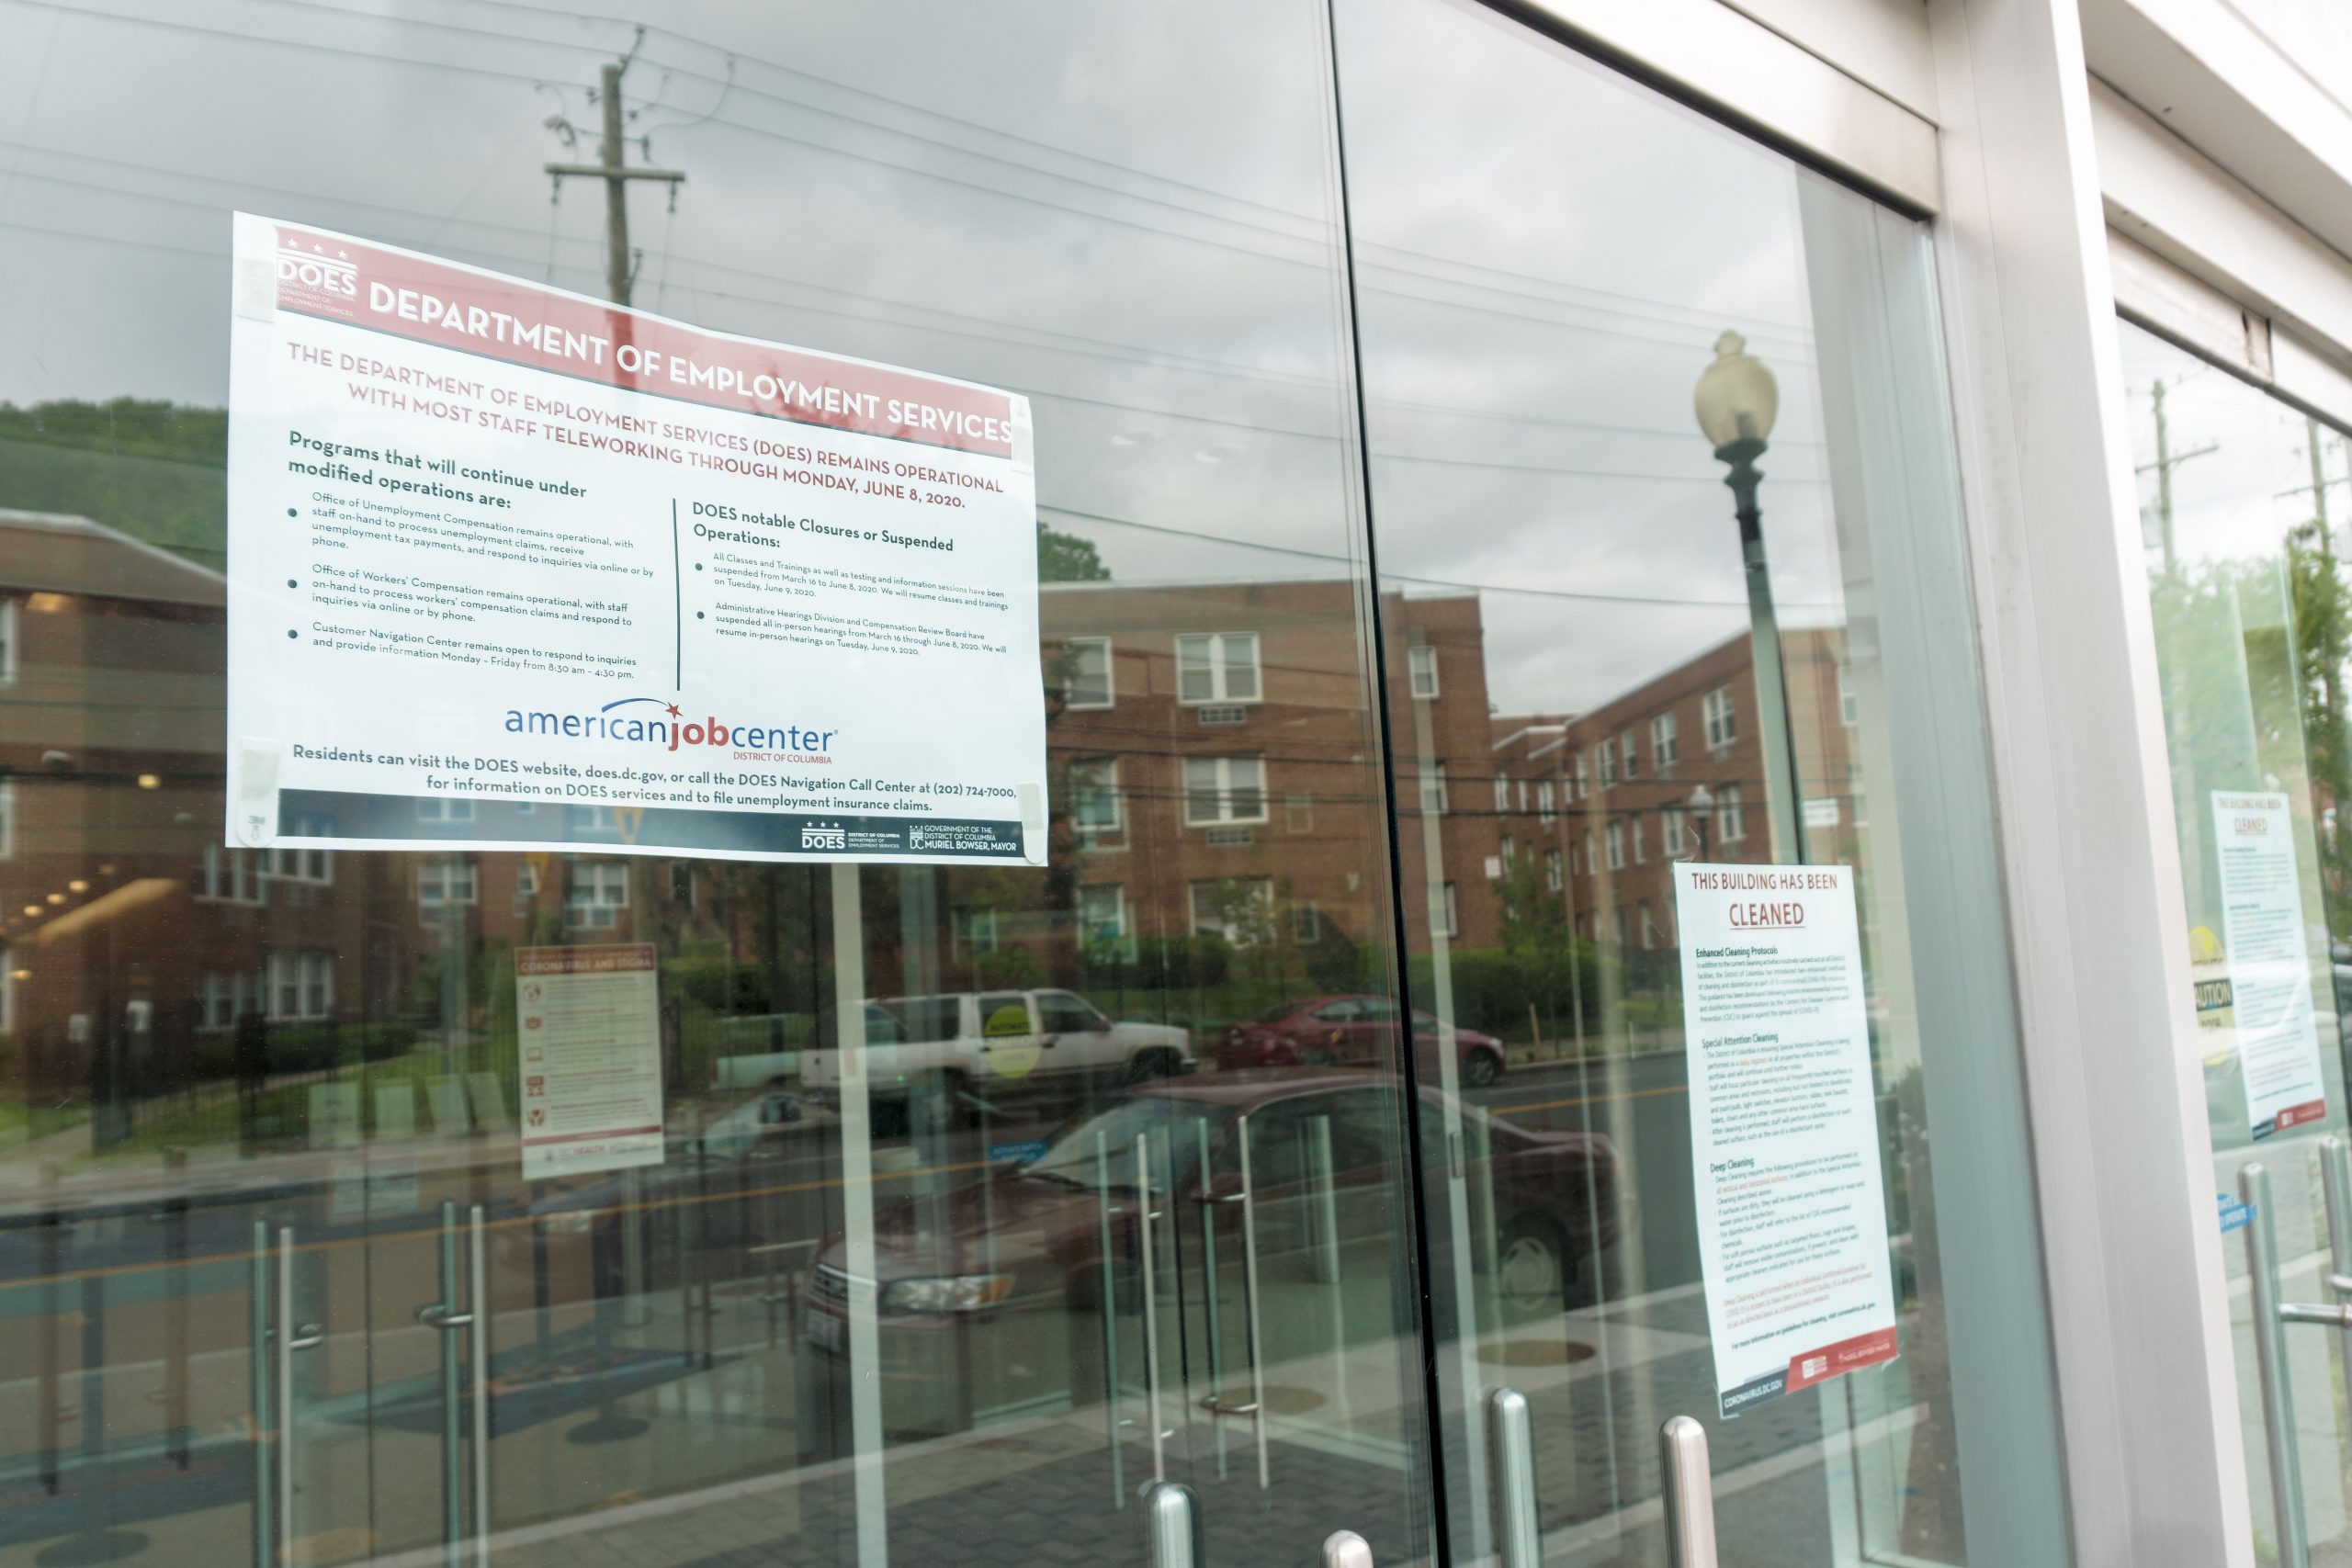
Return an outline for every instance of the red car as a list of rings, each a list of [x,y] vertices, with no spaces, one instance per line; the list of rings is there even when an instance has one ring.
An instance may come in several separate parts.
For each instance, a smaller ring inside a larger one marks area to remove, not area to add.
[[[1363,994],[1323,996],[1283,1002],[1227,1029],[1216,1052],[1220,1070],[1305,1065],[1387,1066],[1395,1061],[1399,1008],[1387,998]],[[1475,1089],[1492,1085],[1505,1071],[1505,1052],[1500,1040],[1475,1030],[1456,1029],[1455,1045],[1463,1086]],[[1416,1044],[1424,1074],[1434,1074],[1439,1026],[1435,1017],[1417,1010],[1412,1014]]]

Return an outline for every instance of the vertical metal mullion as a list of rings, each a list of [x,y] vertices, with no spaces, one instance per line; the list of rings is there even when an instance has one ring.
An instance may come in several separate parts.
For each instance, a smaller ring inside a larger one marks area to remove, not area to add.
[[[1424,1437],[1432,1469],[1442,1468],[1446,1447],[1441,1377],[1433,1343],[1435,1262],[1430,1251],[1427,1180],[1421,1159],[1419,1069],[1409,1024],[1413,1007],[1400,822],[1393,786],[1397,752],[1388,697],[1385,636],[1379,612],[1380,585],[1362,338],[1355,305],[1358,290],[1335,0],[1324,0],[1321,14],[1327,61],[1330,133],[1340,222],[1340,306],[1343,313],[1357,451],[1353,476],[1362,502],[1365,589],[1362,608],[1364,649],[1370,662],[1365,687],[1371,703],[1379,766],[1370,784],[1379,804],[1385,830],[1394,959],[1400,1016],[1406,1021],[1398,1070],[1406,1089],[1405,1141],[1399,1156],[1406,1170],[1423,1352],[1419,1359]],[[1442,1568],[1453,1560],[1453,1545],[1447,1488],[1442,1478],[1430,1487],[1433,1562]],[[1248,1252],[1253,1379],[1261,1380],[1257,1393],[1261,1485],[1267,1482],[1262,1389],[1257,1342],[1254,1235]],[[1248,1222],[1254,1205],[1244,1201],[1245,1235],[1255,1230]],[[1479,1443],[1474,1427],[1470,1444],[1475,1457]],[[1473,1540],[1472,1554],[1483,1552],[1483,1542]],[[1246,1138],[1242,1153],[1248,1190]]]

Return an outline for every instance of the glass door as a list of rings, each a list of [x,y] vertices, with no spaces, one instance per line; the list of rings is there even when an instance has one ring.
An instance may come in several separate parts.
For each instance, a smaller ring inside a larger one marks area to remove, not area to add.
[[[2158,666],[2162,682],[2197,1024],[2197,1075],[2204,1086],[2256,1535],[2288,1562],[2328,1561],[2344,1551],[2348,1525],[2335,1329],[2289,1321],[2283,1308],[2333,1303],[2331,1280],[2352,1258],[2352,1169],[2345,1166],[2346,1001],[2352,997],[2352,915],[2337,813],[2346,784],[2344,729],[2346,620],[2341,555],[2346,446],[2343,432],[2241,383],[2142,327],[2120,326]]]
[[[1754,142],[1468,4],[1365,0],[1339,6],[1340,75],[1402,897],[1448,1551],[1460,1562],[1497,1550],[1498,1478],[1533,1472],[1532,1527],[1549,1562],[1663,1562],[1660,1426],[1685,1416],[1704,1428],[1724,1558],[1782,1563],[2064,1560],[2063,1510],[2046,1476],[2015,1487],[2006,1455],[2052,1439],[2030,1189],[2019,1157],[2020,1104],[2007,987],[1976,666],[1926,231]],[[2043,1420],[1986,1419],[1966,1391],[1999,1384]]]

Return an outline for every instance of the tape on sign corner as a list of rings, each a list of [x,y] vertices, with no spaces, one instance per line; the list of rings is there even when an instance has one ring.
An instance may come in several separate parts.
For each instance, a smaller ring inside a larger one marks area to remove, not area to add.
[[[240,744],[237,788],[232,807],[232,836],[235,841],[254,847],[266,847],[277,840],[279,821],[279,778],[283,751],[282,743],[273,739],[248,737]]]
[[[1021,396],[1015,396],[1011,400],[1012,460],[1018,472],[1035,473],[1034,453],[1035,434],[1029,400]]]
[[[273,321],[277,299],[277,231],[274,224],[250,214],[236,213],[233,220],[234,262],[232,283],[232,310],[237,318],[265,321]]]
[[[1040,783],[1029,782],[1018,785],[1022,819],[1023,860],[1027,863],[1040,865],[1046,863],[1046,797],[1045,788]]]

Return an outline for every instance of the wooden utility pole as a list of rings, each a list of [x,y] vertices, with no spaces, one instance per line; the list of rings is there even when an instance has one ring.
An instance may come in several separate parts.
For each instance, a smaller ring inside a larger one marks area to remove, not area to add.
[[[2165,576],[2177,577],[2178,564],[2175,534],[2172,470],[2180,464],[2218,450],[2218,443],[2211,442],[2178,454],[2170,451],[2167,418],[2165,408],[2165,385],[2159,378],[2151,385],[2157,458],[2152,463],[2140,466],[2139,472],[2154,471],[2157,474],[2160,541]]]
[[[617,304],[628,305],[636,269],[629,243],[627,191],[630,180],[650,180],[668,183],[673,190],[687,177],[683,171],[628,165],[626,159],[621,82],[629,62],[626,59],[604,65],[601,74],[602,133],[598,164],[547,164],[546,172],[559,183],[566,175],[598,178],[605,183],[607,211],[607,282],[609,298]]]

